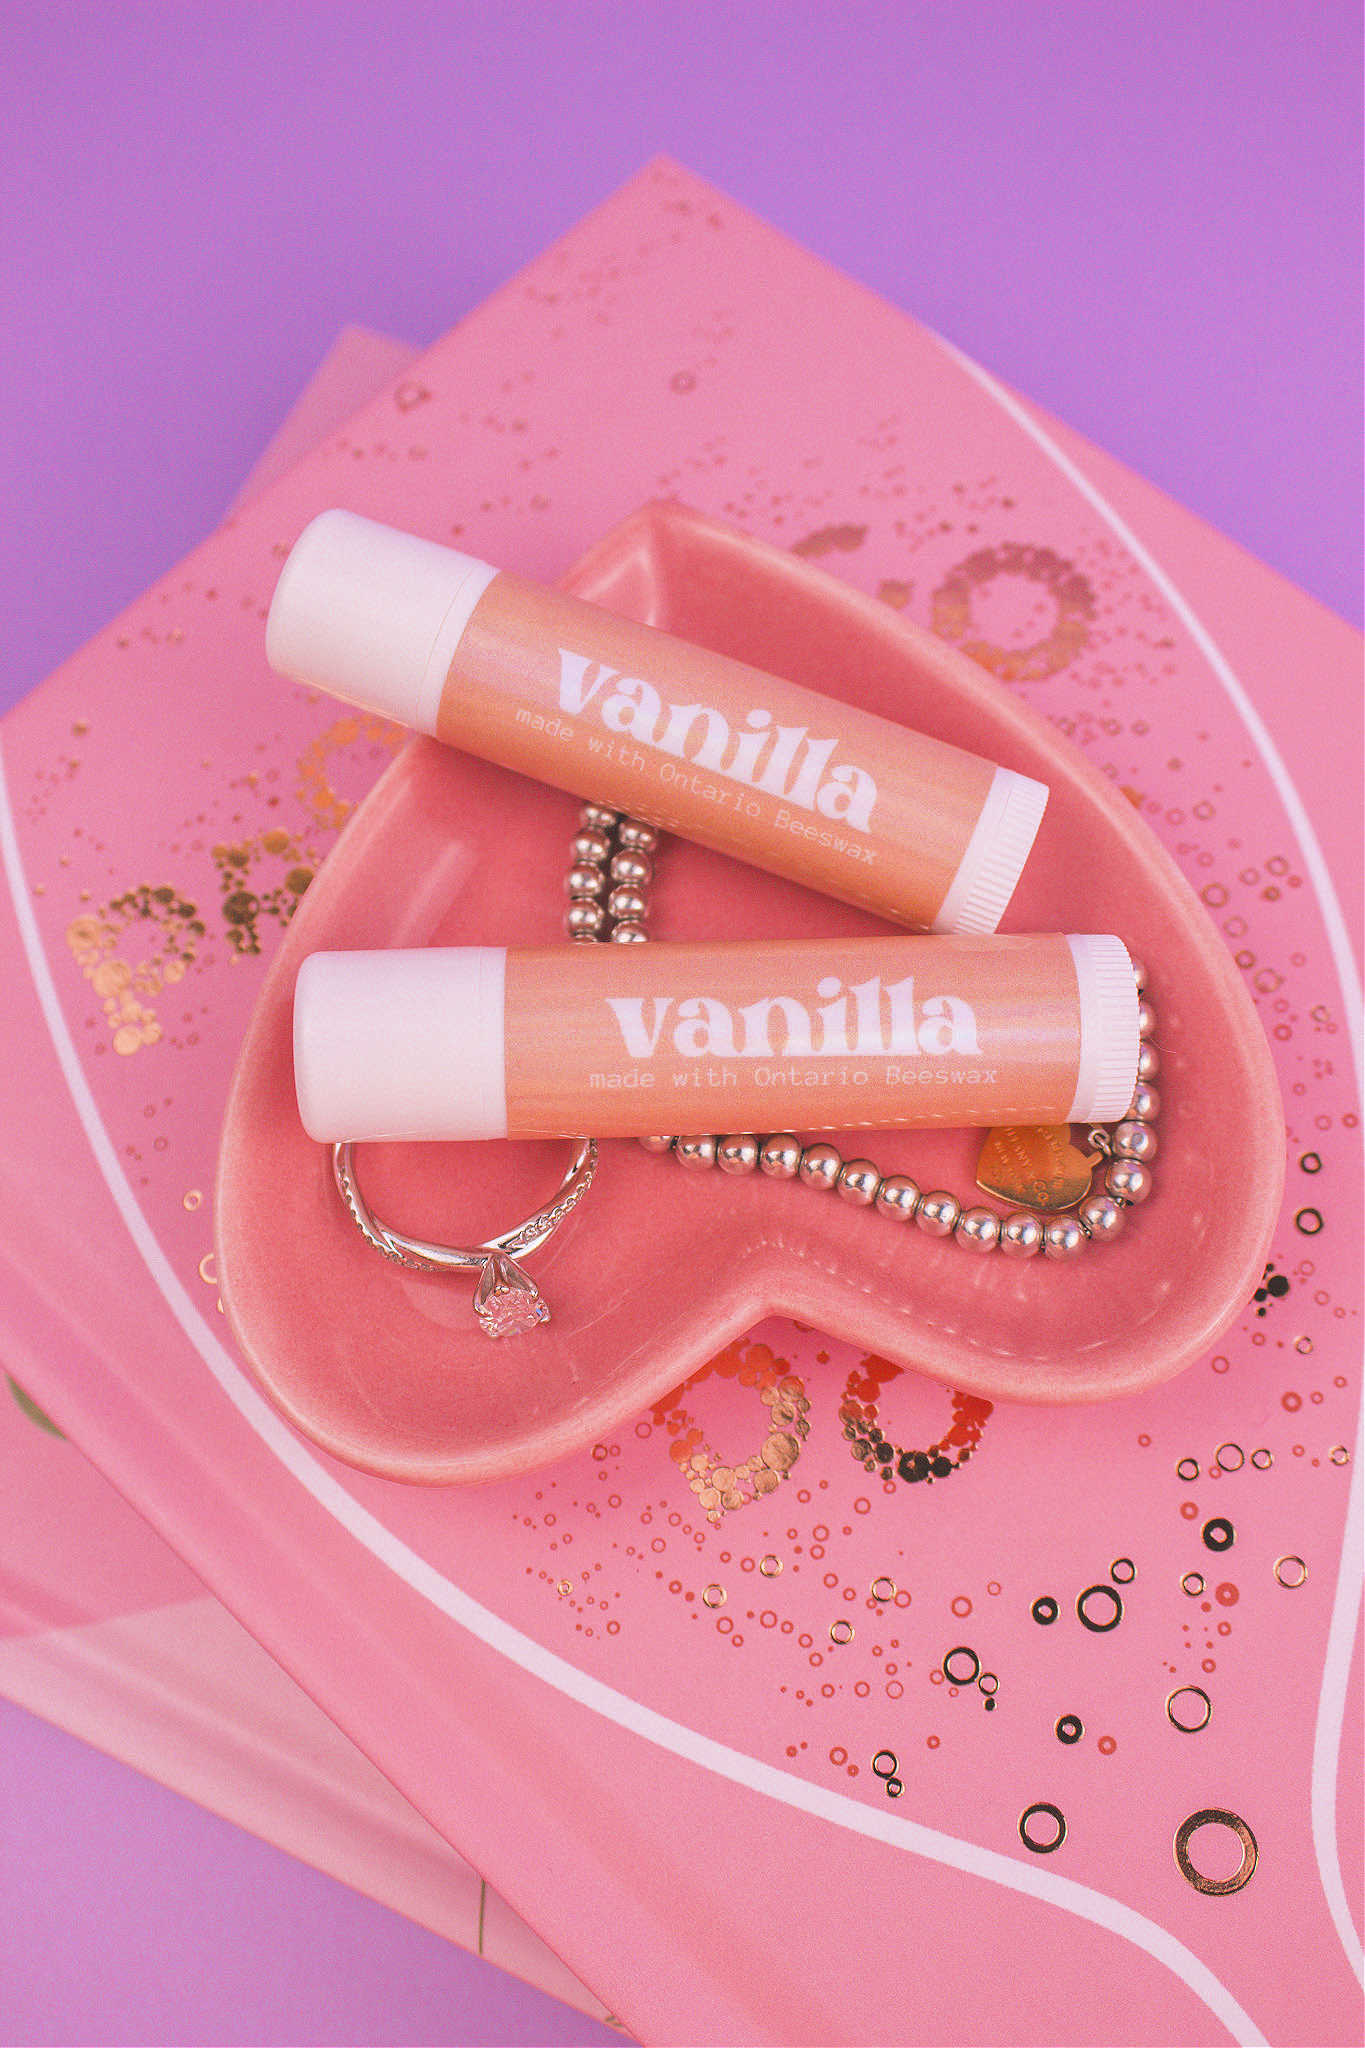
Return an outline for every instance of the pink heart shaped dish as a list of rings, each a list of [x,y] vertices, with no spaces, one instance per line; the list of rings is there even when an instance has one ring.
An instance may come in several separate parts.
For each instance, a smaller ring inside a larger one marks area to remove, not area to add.
[[[534,1263],[553,1316],[543,1327],[491,1343],[473,1316],[468,1278],[413,1271],[378,1256],[344,1214],[327,1150],[305,1136],[295,1102],[290,1016],[298,967],[312,951],[439,945],[539,946],[562,938],[563,880],[580,807],[574,798],[424,739],[411,743],[362,804],[301,905],[272,969],[242,1050],[228,1106],[217,1197],[219,1272],[226,1311],[246,1359],[271,1400],[308,1438],[347,1463],[386,1478],[431,1484],[485,1481],[540,1465],[613,1431],[769,1313],[784,1313],[973,1395],[1036,1402],[1085,1402],[1126,1394],[1169,1378],[1210,1348],[1246,1304],[1260,1279],[1283,1186],[1283,1123],[1269,1052],[1237,971],[1194,894],[1127,799],[1041,717],[959,652],[809,564],[670,503],[641,510],[594,547],[565,581],[573,593],[965,748],[1049,784],[1052,799],[1003,928],[1015,932],[1116,932],[1146,965],[1159,1024],[1161,1149],[1155,1193],[1114,1244],[1090,1247],[1076,1263],[983,1257],[791,1181],[684,1170],[628,1141],[604,1142],[596,1184]],[[533,1211],[560,1179],[569,1147],[539,1143],[365,1146],[364,1192],[387,1223],[416,1238],[472,1245]],[[873,917],[671,837],[660,847],[651,930],[663,939],[836,938],[889,930]],[[970,1197],[982,1140],[976,1130],[860,1135],[881,1170]]]

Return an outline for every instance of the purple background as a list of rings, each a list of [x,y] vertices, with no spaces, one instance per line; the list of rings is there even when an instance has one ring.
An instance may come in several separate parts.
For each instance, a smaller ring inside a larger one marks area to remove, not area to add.
[[[424,4],[12,4],[0,9],[0,121],[9,361],[0,383],[6,527],[0,708],[13,701],[208,530],[337,331],[352,321],[427,343],[655,153],[666,151],[929,324],[1353,620],[1361,617],[1361,12],[1345,0],[953,0],[727,0]],[[21,1713],[0,1704],[0,2035],[6,2042],[578,2042],[617,2038]]]

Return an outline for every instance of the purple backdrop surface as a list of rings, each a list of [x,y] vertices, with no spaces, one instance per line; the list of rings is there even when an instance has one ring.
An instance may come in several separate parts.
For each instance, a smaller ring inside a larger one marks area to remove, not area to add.
[[[0,16],[8,363],[0,386],[7,535],[3,709],[206,532],[338,329],[353,320],[425,343],[658,151],[667,151],[945,335],[1350,618],[1360,617],[1360,12],[1355,4],[1164,0],[922,0],[658,4],[390,4],[36,6],[10,3]],[[9,1708],[0,1708],[0,2033],[12,2041],[588,2041],[610,2035]]]

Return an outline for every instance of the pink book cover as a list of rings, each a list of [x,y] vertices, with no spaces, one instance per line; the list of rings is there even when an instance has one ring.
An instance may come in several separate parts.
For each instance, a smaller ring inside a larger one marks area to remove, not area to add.
[[[1360,1382],[1355,971],[1347,935],[1359,885],[1353,809],[1338,781],[1342,708],[1356,706],[1360,642],[1341,623],[902,317],[671,164],[655,164],[532,265],[129,609],[4,723],[2,923],[13,1049],[4,1074],[5,1336],[12,1372],[305,1691],[626,2025],[647,2041],[1354,2041],[1360,2035]],[[1055,721],[1137,804],[1202,897],[1254,995],[1277,1060],[1287,1119],[1286,1201],[1263,1282],[1217,1350],[1167,1385],[1099,1407],[988,1407],[795,1326],[770,1321],[612,1437],[526,1478],[473,1489],[412,1488],[361,1474],[314,1449],[261,1397],[218,1315],[209,1193],[231,1063],[280,932],[351,808],[390,757],[393,734],[279,683],[264,666],[261,625],[281,557],[315,511],[341,503],[550,581],[639,504],[667,495],[805,555],[963,646]],[[798,1383],[809,1429],[781,1489],[705,1518],[675,1452],[692,1439],[743,1456],[775,1378]],[[971,1447],[945,1483],[908,1490],[869,1477],[840,1423],[843,1404],[871,1399],[898,1443]],[[1172,1852],[1204,1813],[1200,1861]]]
[[[110,1484],[11,1379],[0,1405],[0,1693],[385,1904],[601,2020],[611,2015],[319,1709]],[[412,362],[415,350],[354,328],[340,338],[238,494],[244,503]]]

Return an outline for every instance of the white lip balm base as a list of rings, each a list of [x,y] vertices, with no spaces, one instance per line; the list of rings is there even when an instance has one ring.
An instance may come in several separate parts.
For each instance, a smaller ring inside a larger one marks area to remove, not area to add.
[[[1112,1122],[1125,1115],[1135,1087],[1139,1041],[1136,988],[1131,960],[1121,941],[1111,935],[1069,935],[1068,942],[1077,974],[1081,1030],[1080,1054],[1075,1095],[1067,1122]]]

